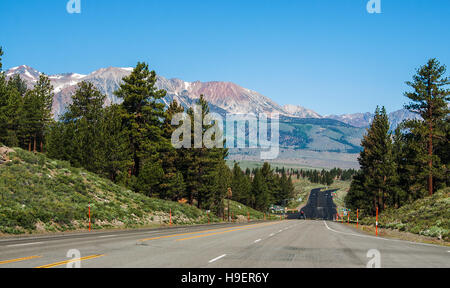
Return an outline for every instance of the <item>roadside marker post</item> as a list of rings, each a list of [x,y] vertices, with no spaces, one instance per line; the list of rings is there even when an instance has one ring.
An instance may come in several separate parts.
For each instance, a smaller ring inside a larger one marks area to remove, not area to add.
[[[348,223],[349,225],[350,216],[350,212],[347,213],[348,219]]]
[[[170,226],[172,226],[172,213],[170,208]]]
[[[357,209],[357,215],[356,228],[358,228],[359,220],[359,209]]]
[[[209,226],[210,222],[209,211],[207,211],[208,223]]]
[[[376,207],[376,236],[378,236],[378,207]]]
[[[91,206],[89,203],[88,207],[88,211],[90,212],[88,212],[89,216],[89,231],[91,231]]]
[[[250,222],[250,215],[248,211],[248,222]]]

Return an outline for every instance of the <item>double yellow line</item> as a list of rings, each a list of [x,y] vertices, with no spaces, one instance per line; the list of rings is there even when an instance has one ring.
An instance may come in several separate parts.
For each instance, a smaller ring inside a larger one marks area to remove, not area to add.
[[[0,265],[5,264],[7,264],[17,262],[29,260],[43,257],[41,256],[31,256],[27,257],[24,257],[15,259],[0,261]]]
[[[262,223],[250,225],[238,226],[230,230],[230,227],[214,229],[193,232],[176,234],[156,237],[137,240],[140,242],[143,242],[160,239],[164,239],[197,234],[203,234],[175,240],[177,241],[182,241],[200,238],[210,236],[223,234],[231,232],[243,230],[257,227],[261,227],[273,225],[280,222],[273,222],[271,223]],[[93,259],[105,256],[105,254],[97,254],[88,256],[49,264],[36,267],[34,268],[50,268],[60,266],[78,261],[82,261],[86,260]],[[30,256],[26,257],[8,260],[0,261],[0,265],[22,261],[30,260],[43,257],[41,256]],[[219,232],[213,232],[217,230]]]
[[[156,237],[143,239],[138,240],[138,242],[144,242],[154,240],[171,238],[190,235],[207,233],[209,234],[199,235],[195,236],[176,240],[177,241],[181,241],[198,238],[215,235],[222,234],[230,232],[242,230],[256,227],[257,226],[264,226],[273,225],[278,223],[280,222],[274,222],[276,223],[271,223],[267,224],[267,223],[248,225],[235,227],[234,229],[228,230],[225,229],[230,229],[230,227],[214,229],[200,231],[185,233],[176,234]],[[213,232],[215,231],[220,231],[220,232],[210,233],[207,232]],[[221,231],[219,230],[225,230],[227,231]]]
[[[106,255],[90,255],[92,256],[88,256],[77,259],[73,259],[54,263],[36,267],[34,268],[50,268],[60,266],[69,263],[74,263],[72,262],[87,260],[101,257]],[[30,257],[25,257],[8,260],[0,261],[0,265],[29,260],[40,258],[43,256],[28,256]]]
[[[41,266],[35,267],[36,268],[50,268],[60,266],[66,264],[75,262],[80,261],[98,258],[106,255],[102,254],[103,255],[98,254],[96,255],[93,255],[80,258],[73,259],[59,262],[54,263]]]

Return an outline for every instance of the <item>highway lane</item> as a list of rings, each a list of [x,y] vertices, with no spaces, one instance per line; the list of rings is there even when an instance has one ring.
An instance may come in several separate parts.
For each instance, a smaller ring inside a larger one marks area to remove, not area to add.
[[[448,247],[421,244],[389,239],[379,238],[364,234],[346,225],[330,221],[314,220],[285,220],[287,221],[226,225],[210,227],[192,227],[174,230],[136,232],[101,235],[72,239],[68,237],[63,239],[42,241],[36,240],[20,245],[0,243],[0,267],[66,267],[67,253],[70,249],[78,249],[81,253],[83,268],[107,267],[150,267],[215,268],[219,267],[232,268],[259,268],[338,267],[353,267],[364,268],[371,258],[367,257],[368,250],[379,250],[381,267],[450,267],[450,255]]]
[[[332,194],[335,190],[320,191],[323,188],[317,188],[312,190],[311,191],[308,200],[307,205],[300,210],[304,214],[307,219],[315,219],[330,220],[334,220],[337,212],[336,207],[333,201]],[[295,213],[288,215],[288,219],[298,219],[301,213]]]

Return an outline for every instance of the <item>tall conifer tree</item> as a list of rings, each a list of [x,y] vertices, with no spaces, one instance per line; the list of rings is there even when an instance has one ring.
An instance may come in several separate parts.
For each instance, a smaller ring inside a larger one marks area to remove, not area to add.
[[[413,81],[406,82],[414,91],[404,93],[411,101],[405,108],[421,116],[424,121],[410,121],[406,123],[406,127],[410,129],[412,133],[418,135],[421,142],[426,143],[426,150],[416,156],[421,160],[418,160],[428,163],[422,168],[427,174],[428,192],[431,196],[438,186],[433,183],[434,180],[442,181],[443,176],[440,158],[435,154],[435,146],[445,142],[448,148],[448,135],[445,130],[448,123],[448,118],[449,110],[448,105],[450,90],[445,88],[450,84],[450,79],[445,77],[446,67],[435,59],[430,59],[427,64],[419,68],[413,77]]]

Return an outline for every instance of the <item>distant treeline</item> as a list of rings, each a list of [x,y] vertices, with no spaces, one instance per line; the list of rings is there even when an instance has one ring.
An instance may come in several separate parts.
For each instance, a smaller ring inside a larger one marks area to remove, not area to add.
[[[445,77],[446,67],[442,65],[435,59],[430,59],[427,64],[419,68],[412,81],[407,83],[412,89],[411,93],[406,91],[405,96],[411,101],[405,108],[421,116],[421,120],[406,120],[392,133],[385,107],[377,108],[374,119],[362,142],[363,150],[360,154],[359,161],[361,169],[354,178],[349,191],[345,199],[346,205],[354,210],[359,209],[366,215],[375,215],[377,207],[380,212],[389,207],[397,208],[405,204],[432,194],[438,190],[449,185],[450,180],[449,173],[450,144],[449,137],[450,130],[449,113],[449,101],[450,89],[444,88],[450,84],[450,80]]]
[[[292,180],[292,175],[288,175],[285,169],[274,171],[268,163],[264,163],[263,167],[250,170],[248,167],[245,172],[239,167],[238,163],[235,163],[232,172],[232,181],[231,186],[233,199],[239,202],[258,210],[265,211],[268,209],[271,204],[286,205],[294,196],[294,188]]]
[[[286,170],[289,175],[295,175],[297,179],[301,178],[308,179],[310,182],[329,186],[333,184],[335,180],[348,181],[352,179],[355,174],[356,176],[357,170],[353,169],[348,169],[334,168],[330,170],[326,170],[324,169],[320,171],[313,169],[297,169],[291,168]],[[285,168],[281,168],[281,169],[277,167],[275,170],[276,173],[284,172]]]

